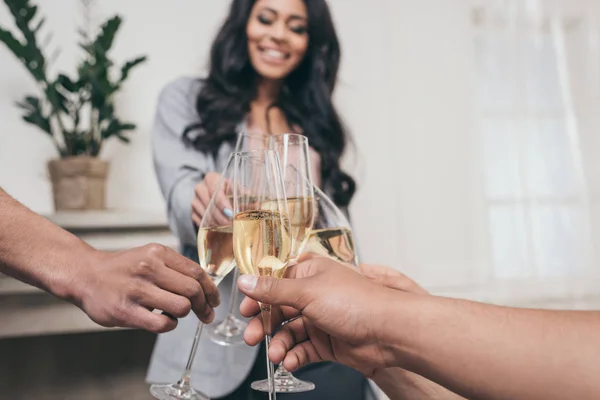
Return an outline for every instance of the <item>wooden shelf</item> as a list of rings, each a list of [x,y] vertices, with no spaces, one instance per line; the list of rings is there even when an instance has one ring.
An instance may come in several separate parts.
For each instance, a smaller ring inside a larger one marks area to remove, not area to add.
[[[59,212],[44,217],[67,230],[88,230],[111,229],[158,228],[163,228],[168,229],[168,223],[164,213],[156,212],[149,212],[129,210],[108,210],[104,211]]]
[[[71,304],[63,301],[37,289],[33,289],[37,291],[25,295],[13,296],[0,296],[0,319],[3,323],[0,327],[0,338],[17,337],[39,335],[64,334],[98,331],[105,331],[109,329],[95,324],[83,311]]]

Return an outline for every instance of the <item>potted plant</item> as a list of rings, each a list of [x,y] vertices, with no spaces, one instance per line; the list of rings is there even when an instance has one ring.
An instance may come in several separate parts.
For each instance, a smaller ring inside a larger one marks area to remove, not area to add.
[[[60,157],[49,161],[48,167],[53,189],[53,196],[56,210],[85,210],[105,208],[105,191],[108,163],[98,158],[104,142],[112,138],[129,143],[128,133],[136,128],[134,124],[122,121],[115,115],[114,98],[128,77],[132,69],[145,61],[145,55],[124,63],[119,71],[114,71],[115,63],[107,56],[122,22],[120,16],[114,16],[101,25],[96,36],[91,33],[89,13],[94,0],[82,0],[88,23],[87,27],[79,31],[82,39],[80,44],[83,54],[74,79],[61,72],[52,77],[48,71],[57,53],[48,59],[41,48],[39,39],[45,18],[36,18],[38,7],[29,0],[4,0],[20,33],[16,35],[0,25],[0,40],[22,63],[37,83],[39,90],[38,95],[28,95],[16,105],[24,111],[23,120],[36,126],[52,140]]]

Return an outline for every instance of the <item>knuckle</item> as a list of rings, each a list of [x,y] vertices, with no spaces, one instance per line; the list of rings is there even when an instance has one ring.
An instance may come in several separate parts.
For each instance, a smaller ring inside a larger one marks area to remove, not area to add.
[[[182,299],[175,302],[174,301],[172,313],[174,317],[182,318],[188,315],[191,310],[191,304],[189,300],[185,299]]]
[[[135,264],[134,270],[134,274],[141,277],[148,277],[153,275],[155,271],[155,269],[151,263],[146,260],[141,260]]]
[[[199,281],[204,277],[205,271],[198,265],[195,264],[190,267],[190,276],[196,280],[197,281]]]
[[[192,298],[200,296],[203,292],[202,287],[200,283],[194,280],[189,283],[189,284],[185,294],[187,298]]]
[[[214,182],[219,179],[218,178],[219,174],[215,172],[210,172],[205,175],[205,182]]]
[[[108,328],[116,327],[120,324],[120,320],[115,310],[110,313],[104,313],[100,315],[90,315],[93,321],[102,326]]]
[[[113,326],[118,325],[123,326],[129,319],[131,308],[129,303],[124,300],[120,301],[112,312],[114,322],[112,322]]]
[[[147,251],[149,255],[159,258],[163,258],[166,254],[167,250],[165,246],[157,243],[153,243],[146,246],[147,247]]]
[[[206,187],[206,185],[205,180],[199,183],[195,186],[195,192],[198,193],[205,189]]]
[[[142,299],[145,293],[145,285],[140,281],[136,279],[129,282],[129,283],[125,290],[125,297],[137,303],[138,301]]]

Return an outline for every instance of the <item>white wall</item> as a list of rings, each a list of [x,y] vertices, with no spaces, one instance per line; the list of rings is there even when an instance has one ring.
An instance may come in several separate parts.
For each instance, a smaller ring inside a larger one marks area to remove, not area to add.
[[[360,189],[353,204],[353,216],[362,260],[402,267],[417,278],[426,278],[429,283],[451,284],[454,280],[462,283],[476,276],[475,269],[485,251],[477,211],[478,173],[469,154],[476,154],[471,126],[470,79],[471,74],[468,0],[330,0],[344,52],[340,84],[336,99],[356,141],[357,154],[347,159],[348,168],[358,179]],[[120,114],[139,125],[130,147],[114,143],[101,155],[112,162],[107,205],[114,208],[158,210],[163,207],[151,163],[149,136],[158,91],[168,81],[182,74],[195,74],[203,70],[213,33],[222,20],[229,2],[218,0],[179,0],[175,2],[132,0],[123,1],[106,0],[97,3],[98,21],[117,12],[125,17],[124,27],[116,41],[115,58],[121,60],[140,54],[148,54],[150,61],[135,71],[118,100]],[[4,47],[0,47],[0,186],[38,212],[47,213],[52,211],[49,182],[46,177],[46,161],[55,156],[51,144],[43,134],[20,121],[20,112],[12,104],[25,93],[34,90],[33,83],[22,67]],[[47,27],[55,32],[54,45],[59,44],[64,49],[56,68],[71,70],[78,56],[75,28],[79,21],[78,0],[46,0],[40,5],[48,18]],[[3,5],[0,9],[0,24],[11,23],[7,11]]]
[[[437,285],[463,284],[479,278],[477,266],[482,262],[483,242],[482,225],[475,210],[479,207],[479,175],[473,155],[477,154],[472,125],[472,49],[469,1],[419,0],[394,0],[374,2],[348,2],[339,0],[332,2],[345,53],[341,87],[337,97],[347,119],[353,130],[362,159],[362,167],[357,174],[360,178],[360,191],[354,203],[358,241],[366,261],[393,265],[404,270],[421,282]]]

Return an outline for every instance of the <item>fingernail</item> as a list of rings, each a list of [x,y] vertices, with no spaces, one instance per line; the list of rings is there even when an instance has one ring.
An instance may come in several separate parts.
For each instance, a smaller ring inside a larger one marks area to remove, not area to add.
[[[226,208],[226,209],[223,210],[223,214],[229,218],[233,218],[233,213],[231,209]]]
[[[257,276],[244,274],[245,275],[241,275],[238,281],[240,289],[242,289],[248,291],[252,291],[256,288],[257,284],[258,277]]]
[[[208,323],[211,323],[214,319],[214,312],[213,310],[209,310],[211,311],[206,314],[206,319]]]

